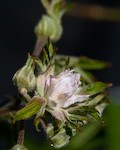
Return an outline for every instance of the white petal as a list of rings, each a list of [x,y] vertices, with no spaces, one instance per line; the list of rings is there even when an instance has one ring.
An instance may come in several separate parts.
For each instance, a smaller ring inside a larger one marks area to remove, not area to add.
[[[71,71],[66,71],[60,74],[56,77],[57,81],[57,82],[54,87],[53,86],[51,93],[51,97],[55,100],[56,98],[57,100],[60,94],[65,95],[68,97],[69,97],[74,94],[74,93],[77,89],[80,83],[80,76],[79,74],[75,74]]]
[[[60,109],[56,107],[55,109],[51,110],[52,115],[57,119],[60,120],[64,121],[63,120],[65,121],[65,117],[63,113]]]
[[[48,80],[47,79],[51,76],[53,76],[54,72],[53,66],[52,66],[47,69],[49,70],[47,70],[42,74],[40,74],[37,78],[37,83],[36,84],[37,88],[37,92],[42,96],[44,96],[46,88],[46,80],[48,85],[49,84],[51,83],[48,83]]]
[[[74,95],[68,99],[67,100],[64,104],[63,108],[64,106],[64,108],[68,107],[73,104],[78,102],[82,102],[88,98],[90,96],[88,95]]]

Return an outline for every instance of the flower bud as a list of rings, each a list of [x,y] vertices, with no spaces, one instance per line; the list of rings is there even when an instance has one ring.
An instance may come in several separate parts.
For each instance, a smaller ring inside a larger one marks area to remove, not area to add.
[[[42,3],[46,10],[46,12],[47,14],[42,16],[42,18],[38,23],[35,28],[35,32],[38,37],[40,36],[40,37],[42,36],[48,38],[49,36],[50,40],[54,41],[54,42],[59,40],[63,32],[62,24],[61,21],[62,23],[62,18],[63,14],[67,11],[67,6],[65,6],[63,0],[51,0],[50,2],[43,0],[41,0]]]
[[[13,78],[13,80],[18,87],[19,89],[20,90],[24,88],[28,90],[28,91],[32,91],[35,87],[36,83],[36,79],[34,73],[34,62],[33,58],[29,55],[26,63],[25,66],[24,65],[21,69],[16,72]]]
[[[52,124],[48,124],[46,132],[48,136],[49,137],[52,144],[50,145],[56,148],[60,148],[68,144],[69,142],[70,136],[66,134],[66,131],[63,127],[59,129],[60,130],[56,133]]]
[[[18,145],[16,145],[11,149],[9,150],[29,150],[22,145],[16,144]]]
[[[40,21],[35,28],[35,32],[37,36],[42,36],[47,38],[49,37],[51,41],[58,41],[60,38],[63,32],[62,25],[61,26],[61,21],[59,21],[53,18],[46,15],[44,15]]]

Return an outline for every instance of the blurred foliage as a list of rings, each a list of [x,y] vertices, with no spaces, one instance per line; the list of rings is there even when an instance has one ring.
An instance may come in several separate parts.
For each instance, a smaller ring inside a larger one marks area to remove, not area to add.
[[[90,83],[92,83],[95,79],[94,75],[89,71],[94,70],[100,70],[108,67],[112,65],[111,64],[107,62],[98,60],[92,59],[88,57],[84,56],[77,57],[73,56],[57,55],[56,58],[56,65],[57,63],[56,71],[59,72],[60,72],[62,66],[67,66],[68,63],[68,66],[73,68],[78,72],[80,73],[82,77],[85,81],[85,82]]]
[[[79,133],[78,132],[76,136],[72,138],[70,143],[64,148],[60,149],[63,150],[78,150],[82,149],[87,150],[96,150],[100,149],[102,150],[103,148],[106,150],[119,150],[120,148],[120,141],[119,143],[120,135],[120,116],[119,118],[120,112],[120,106],[119,106],[115,104],[110,104],[106,109],[103,116],[104,120],[104,124],[99,125],[95,123],[96,124],[92,124],[88,125],[84,128],[84,132]],[[45,142],[47,141],[41,138],[40,139],[36,139],[30,138],[29,134],[29,132],[25,140],[25,144],[28,149],[29,150],[37,150],[41,149],[48,150],[54,150],[54,148],[52,147],[50,147],[49,142]],[[5,149],[11,148],[10,147],[12,141],[11,137],[10,139],[12,133],[11,131],[11,127],[6,123],[8,122],[0,122],[0,137],[1,141],[5,144]],[[8,141],[6,137],[10,137]]]
[[[105,124],[101,125],[95,124],[88,125],[84,128],[84,132],[80,133],[79,133],[74,137],[72,138],[70,143],[69,144],[69,145],[64,148],[60,149],[63,150],[81,150],[79,149],[88,150],[96,150],[104,148],[106,150],[119,150],[120,148],[120,141],[119,143],[120,135],[120,116],[119,118],[120,110],[120,106],[114,105],[116,104],[112,104],[108,106],[104,113],[104,116]],[[51,148],[45,141],[41,141],[40,144],[34,140],[28,138],[27,140],[26,138],[25,144],[28,148],[30,150],[39,150],[40,148],[46,150],[54,150],[54,148]]]
[[[74,6],[67,14],[71,16],[82,18],[88,19],[101,21],[102,20],[108,21],[119,22],[120,20],[120,9],[117,7],[102,6],[97,4],[80,4],[76,2],[75,2],[73,6]]]
[[[81,133],[77,133],[77,135],[71,139],[71,142],[65,147],[60,150],[81,150],[79,149],[88,150],[96,150],[100,148],[100,149],[111,150],[119,150],[120,148],[120,116],[119,118],[120,110],[120,106],[118,106],[114,104],[110,104],[106,109],[103,116],[104,120],[105,121],[100,124],[95,123],[86,125]],[[61,68],[61,66],[63,66],[67,67],[68,65],[73,67],[77,70],[76,71],[80,73],[82,77],[87,83],[91,83],[94,81],[95,77],[88,71],[93,70],[103,69],[109,66],[111,64],[101,61],[95,60],[85,57],[71,57],[71,61],[70,62],[67,56],[62,56],[58,55],[56,61],[57,64],[56,71],[59,72]],[[111,8],[106,8],[101,6],[93,5],[94,6],[86,5],[82,5],[80,6],[78,5],[76,10],[75,6],[74,9],[68,14],[79,16],[85,18],[104,20],[120,21],[120,10]],[[9,149],[13,143],[14,136],[13,129],[6,121],[0,121],[0,140],[4,146],[3,146],[2,150],[5,149]],[[46,143],[41,137],[41,141],[34,139],[33,139],[28,136],[25,140],[25,144],[28,149],[29,150],[40,150],[38,149],[51,150],[55,148],[51,147],[50,147],[49,143]],[[35,103],[27,105],[27,109],[31,109],[33,105],[37,106],[36,101]],[[26,118],[30,115],[34,115],[33,111],[31,114],[27,114]],[[110,86],[106,84],[104,86],[102,85],[100,86],[107,88],[105,87]],[[26,114],[26,113],[23,108],[21,112]],[[102,99],[99,97],[98,101]],[[77,9],[77,13],[75,13],[76,11]],[[99,82],[96,83],[99,84]],[[91,91],[86,91],[89,92]]]

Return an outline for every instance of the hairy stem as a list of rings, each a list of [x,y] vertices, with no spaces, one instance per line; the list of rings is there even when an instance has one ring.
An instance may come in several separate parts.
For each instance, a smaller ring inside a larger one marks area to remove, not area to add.
[[[36,41],[35,47],[33,53],[33,54],[35,57],[39,57],[39,56],[41,53],[47,41],[47,38],[43,37],[38,37]]]
[[[25,134],[24,125],[24,120],[21,120],[20,123],[19,132],[18,133],[18,137],[17,144],[23,145],[24,141],[24,132]]]

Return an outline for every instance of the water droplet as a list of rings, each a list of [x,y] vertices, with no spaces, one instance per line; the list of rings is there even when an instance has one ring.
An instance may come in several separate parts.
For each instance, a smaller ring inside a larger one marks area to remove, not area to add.
[[[52,147],[55,145],[51,144],[51,148]]]

